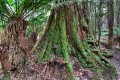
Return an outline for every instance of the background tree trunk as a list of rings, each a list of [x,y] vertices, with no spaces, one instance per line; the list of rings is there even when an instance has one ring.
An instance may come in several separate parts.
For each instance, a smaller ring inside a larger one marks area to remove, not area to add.
[[[108,44],[109,48],[112,48],[113,44],[113,33],[114,19],[114,1],[112,0],[108,0],[107,4],[108,6],[108,27],[109,31],[108,40]]]
[[[100,48],[100,41],[101,35],[102,23],[102,10],[103,12],[102,7],[102,2],[104,1],[100,0],[99,3],[98,11],[99,9],[98,16],[98,45]]]

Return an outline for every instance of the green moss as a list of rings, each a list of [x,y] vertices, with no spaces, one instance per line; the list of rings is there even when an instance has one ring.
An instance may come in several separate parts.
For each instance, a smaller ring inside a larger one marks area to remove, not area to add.
[[[63,17],[65,17],[64,13],[61,13],[60,20],[60,25],[59,23],[60,27],[59,25],[60,29],[60,34],[61,32],[60,36],[61,44],[62,55],[64,59],[64,60],[67,64],[66,65],[68,70],[69,70],[72,77],[72,80],[77,80],[75,76],[74,75],[74,71],[71,63],[70,58],[68,51],[68,43],[67,38],[66,29],[65,18]]]
[[[44,60],[45,62],[49,60],[51,57],[52,50],[52,46],[51,41],[48,45],[48,46],[45,53],[46,53],[44,56]]]
[[[43,45],[39,54],[37,59],[36,63],[39,63],[43,57],[46,50],[47,46],[49,40],[47,39],[43,44]]]

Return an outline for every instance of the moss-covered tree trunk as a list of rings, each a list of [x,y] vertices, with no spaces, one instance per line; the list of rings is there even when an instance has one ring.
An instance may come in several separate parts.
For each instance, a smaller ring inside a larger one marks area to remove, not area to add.
[[[109,75],[106,79],[109,77],[113,80],[115,79],[115,70],[113,66],[111,65],[107,59],[103,57],[100,51],[96,46],[88,44],[87,39],[88,38],[93,39],[91,35],[92,34],[87,34],[88,32],[86,31],[89,31],[86,25],[88,24],[88,21],[84,20],[84,17],[81,17],[80,9],[80,5],[74,2],[75,3],[61,4],[56,6],[51,12],[51,13],[44,35],[43,35],[38,48],[39,51],[37,52],[40,52],[38,56],[37,63],[38,63],[44,59],[44,56],[47,56],[49,59],[48,54],[56,53],[56,55],[60,55],[64,60],[66,62],[66,66],[71,75],[71,79],[72,78],[76,80],[76,76],[75,78],[73,67],[71,63],[71,56],[74,55],[79,61],[82,67],[89,69],[93,71],[97,74],[98,74],[99,78],[101,78],[101,80],[105,79],[105,77],[103,77],[104,73],[104,71],[108,71],[109,69]],[[98,49],[98,52],[96,53],[92,50],[93,46],[96,49]],[[54,52],[53,48],[57,48],[56,49]],[[84,30],[85,36],[83,33]],[[85,37],[87,38],[84,38]]]

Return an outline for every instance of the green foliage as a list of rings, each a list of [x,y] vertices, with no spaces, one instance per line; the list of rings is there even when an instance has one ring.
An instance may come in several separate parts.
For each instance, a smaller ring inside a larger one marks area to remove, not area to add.
[[[108,34],[108,29],[102,29],[101,34],[103,36],[107,36]]]
[[[3,27],[1,26],[3,26],[1,21],[0,24],[0,31],[4,30],[3,29]]]
[[[6,23],[11,20],[14,20],[18,18],[25,19],[29,19],[33,16],[34,12],[35,14],[35,15],[40,17],[39,20],[42,16],[43,18],[43,13],[45,13],[45,9],[49,9],[50,11],[50,6],[49,2],[51,1],[45,0],[1,0],[0,3],[0,17],[3,19],[0,21],[4,22],[3,21]],[[35,22],[34,20],[35,24],[38,19],[36,20],[35,20],[34,18]],[[43,23],[44,18],[43,21],[42,19],[41,19]],[[36,14],[37,13],[38,13],[40,14]],[[40,13],[38,12],[42,12]]]
[[[6,74],[5,72],[5,76],[1,79],[4,80],[10,80],[10,73],[8,72]]]
[[[119,36],[120,36],[120,27],[116,27],[115,29],[114,27],[114,35]]]
[[[118,51],[120,51],[120,48],[119,47],[115,49]]]

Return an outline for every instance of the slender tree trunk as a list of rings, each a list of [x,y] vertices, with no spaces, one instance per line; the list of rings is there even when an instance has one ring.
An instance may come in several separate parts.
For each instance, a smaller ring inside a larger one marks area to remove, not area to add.
[[[100,42],[101,34],[102,22],[102,0],[100,0],[98,10],[99,10],[98,17],[98,32],[99,30],[98,35],[98,45],[100,48]]]
[[[116,16],[117,14],[116,19],[116,23],[117,27],[120,27],[120,1],[118,0],[116,2],[116,8],[117,6],[116,10],[117,8],[116,13],[117,11]]]
[[[96,19],[97,21],[97,13],[96,6],[96,2],[95,4],[95,15],[94,28],[94,37],[96,40],[96,34],[97,24]]]
[[[108,0],[107,4],[108,6],[108,27],[109,31],[108,40],[108,44],[109,48],[112,48],[113,44],[113,33],[114,19],[114,1],[112,0]]]

